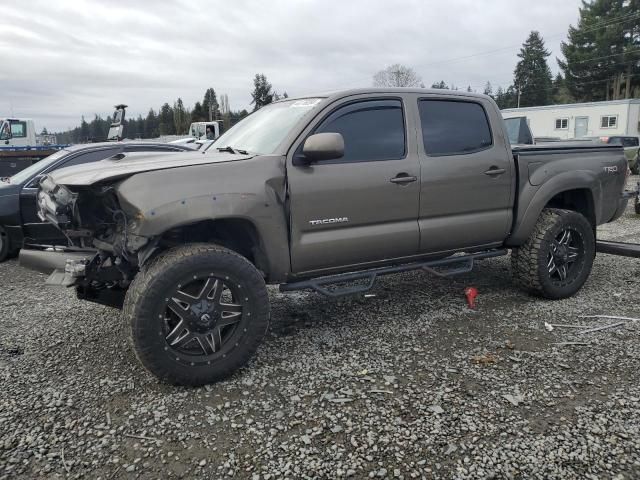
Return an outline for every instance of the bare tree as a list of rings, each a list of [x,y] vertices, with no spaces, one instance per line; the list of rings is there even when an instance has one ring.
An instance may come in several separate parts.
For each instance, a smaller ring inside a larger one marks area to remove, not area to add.
[[[376,73],[373,78],[373,85],[376,87],[418,87],[423,86],[421,77],[411,68],[398,64],[394,64]]]

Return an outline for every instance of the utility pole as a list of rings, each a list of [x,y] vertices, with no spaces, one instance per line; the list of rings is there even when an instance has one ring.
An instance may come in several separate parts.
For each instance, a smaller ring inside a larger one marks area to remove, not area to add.
[[[521,92],[519,88],[518,89],[517,104],[517,108],[520,108],[520,106]]]

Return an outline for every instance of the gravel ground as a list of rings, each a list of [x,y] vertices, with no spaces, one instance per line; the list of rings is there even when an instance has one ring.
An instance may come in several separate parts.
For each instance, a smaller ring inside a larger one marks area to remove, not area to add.
[[[575,328],[558,327],[548,332],[544,323],[597,326],[616,321],[578,318],[582,315],[606,314],[638,317],[637,299],[640,269],[638,260],[599,254],[587,285],[572,299],[551,302],[531,297],[512,287],[508,256],[482,262],[474,272],[449,281],[415,272],[381,279],[373,297],[330,300],[313,293],[282,295],[271,289],[273,327],[254,361],[227,381],[196,390],[162,385],[140,367],[130,349],[118,310],[77,301],[71,291],[43,288],[45,276],[20,269],[14,260],[0,266],[0,478],[251,478],[452,478],[631,479],[640,477],[640,322],[627,321],[615,328],[582,334]],[[599,237],[640,242],[640,220],[630,208],[621,221],[601,227]],[[476,311],[467,309],[462,290],[470,284],[480,289]]]

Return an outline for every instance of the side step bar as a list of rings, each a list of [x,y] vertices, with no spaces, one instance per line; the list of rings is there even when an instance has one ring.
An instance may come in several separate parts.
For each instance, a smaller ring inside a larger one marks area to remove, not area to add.
[[[329,297],[334,297],[362,293],[371,290],[379,276],[415,270],[421,270],[445,277],[470,272],[474,266],[474,261],[506,255],[509,251],[505,249],[496,249],[487,251],[450,257],[442,259],[378,268],[357,272],[340,274],[284,284],[279,287],[282,292],[310,289]],[[331,289],[327,286],[358,280],[368,280],[367,284]],[[434,270],[434,267],[451,267],[440,271]]]
[[[640,258],[640,244],[617,242],[598,240],[596,243],[596,252],[601,253],[636,258]]]

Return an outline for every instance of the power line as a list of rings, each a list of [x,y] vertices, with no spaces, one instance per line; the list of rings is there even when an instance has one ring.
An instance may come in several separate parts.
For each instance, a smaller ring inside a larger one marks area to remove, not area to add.
[[[441,60],[424,64],[423,67],[427,67],[444,63],[448,63],[477,57],[481,56],[485,56],[500,52],[513,50],[515,48],[521,48],[522,44],[511,46],[465,56]],[[632,13],[606,20],[582,31],[585,32],[590,32],[604,27],[608,27],[616,24],[637,19],[640,19],[640,13],[632,12]],[[565,33],[561,33],[544,37],[545,39],[561,37],[567,34]]]
[[[605,56],[597,57],[589,59],[573,62],[571,63],[576,64],[587,63],[593,61],[602,59],[609,58],[621,55],[626,55],[632,53],[640,52],[640,48],[628,51],[618,53]],[[629,62],[620,62],[626,64]],[[613,64],[609,64],[612,65],[616,65],[615,63]]]
[[[489,79],[483,85],[471,84],[466,85],[474,89],[478,89],[485,88],[487,82],[491,84],[492,87],[496,86],[500,87],[505,84],[512,86],[512,80],[494,81]],[[629,64],[625,62],[617,62],[615,63],[608,64],[608,66],[619,66],[617,65],[625,66]],[[467,82],[461,82],[460,85],[463,85]],[[634,74],[631,76],[638,76],[638,74]]]

